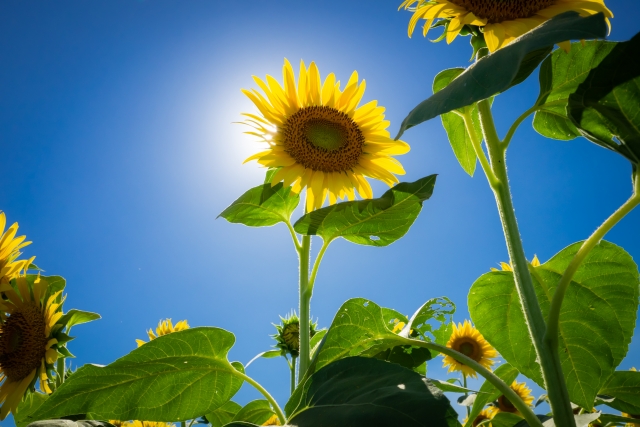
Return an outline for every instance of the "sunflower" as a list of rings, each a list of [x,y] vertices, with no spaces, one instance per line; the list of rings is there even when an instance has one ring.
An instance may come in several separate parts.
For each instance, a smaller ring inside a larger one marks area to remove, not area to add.
[[[464,324],[457,324],[453,323],[453,332],[446,346],[455,350],[463,354],[489,369],[495,363],[492,359],[498,355],[495,349],[487,342],[479,331],[471,325],[469,321],[465,320]],[[447,372],[457,371],[461,371],[464,375],[476,378],[477,374],[473,369],[449,356],[444,356],[444,367],[449,367]]]
[[[576,11],[582,16],[588,16],[602,12],[605,16],[609,25],[609,18],[613,18],[613,14],[605,5],[603,0],[406,0],[399,6],[414,12],[409,24],[408,31],[410,37],[418,21],[422,19],[426,20],[423,31],[425,36],[436,19],[445,19],[449,21],[445,28],[447,43],[451,43],[458,35],[465,26],[475,26],[480,28],[483,33],[488,48],[492,52],[508,44],[518,37],[538,26],[555,16],[568,11]],[[561,45],[565,49],[568,45],[568,41]]]
[[[531,394],[531,389],[528,388],[525,383],[518,383],[515,381],[511,384],[510,388],[523,400],[526,405],[531,406],[534,398]],[[498,399],[497,412],[506,412],[515,413],[521,415],[514,405],[502,394]]]
[[[634,415],[635,414],[630,414],[623,412],[621,414],[622,417],[637,419],[640,420],[640,414]],[[627,423],[626,422],[625,427],[640,427],[640,421],[637,423]]]
[[[276,341],[275,347],[281,351],[281,355],[286,357],[288,354],[292,357],[299,357],[300,345],[299,341],[300,339],[300,322],[298,316],[294,313],[292,313],[284,318],[280,317],[281,323],[277,325],[274,324],[278,333],[272,336]],[[310,321],[309,324],[310,333],[309,337],[312,338],[317,332],[317,322]]]
[[[502,271],[513,271],[513,267],[512,267],[511,263],[509,263],[501,262],[500,264]],[[531,264],[533,267],[537,267],[541,265],[541,264],[536,254],[534,257],[532,261],[531,260]],[[490,271],[501,271],[497,269],[492,267]]]
[[[495,407],[490,406],[490,407],[483,409],[477,416],[474,420],[471,425],[472,427],[476,427],[484,421],[493,419],[497,412],[496,411]],[[492,423],[487,423],[489,424],[484,424],[485,427],[492,427]],[[466,425],[468,418],[464,418],[463,425]]]
[[[18,275],[20,271],[28,267],[34,258],[27,260],[15,260],[21,253],[18,251],[32,242],[24,242],[26,236],[15,237],[18,229],[18,223],[13,223],[6,232],[4,231],[6,224],[6,217],[4,212],[0,212],[0,284],[5,284]]]
[[[65,326],[56,324],[63,315],[61,307],[64,298],[58,298],[62,291],[58,291],[46,298],[48,285],[47,281],[38,277],[30,287],[26,276],[22,275],[8,283],[0,285],[0,291],[6,299],[0,300],[0,310],[2,314],[0,321],[0,399],[0,419],[4,419],[10,411],[14,412],[28,389],[32,387],[39,378],[40,388],[45,393],[52,393],[48,383],[49,373],[58,357],[56,336]]]
[[[121,425],[124,427],[175,427],[175,424],[171,423],[160,422],[146,421],[141,421],[135,420],[133,421],[125,422]]]
[[[277,415],[273,414],[264,424],[263,422],[262,426],[281,426],[280,421]]]
[[[308,67],[301,61],[297,84],[291,64],[285,59],[283,70],[284,89],[273,77],[267,75],[266,82],[254,75],[254,80],[264,92],[265,96],[256,90],[242,90],[259,109],[260,115],[244,113],[247,118],[243,123],[254,129],[245,133],[257,136],[269,148],[251,156],[244,161],[256,160],[259,164],[271,168],[278,168],[271,181],[272,186],[282,181],[285,187],[292,185],[295,194],[307,187],[306,211],[310,211],[321,207],[328,195],[330,205],[336,203],[338,198],[354,200],[356,190],[362,198],[373,198],[372,189],[365,177],[375,178],[391,186],[399,181],[394,174],[405,174],[404,170],[400,163],[391,156],[405,154],[410,150],[405,142],[393,140],[387,130],[389,122],[384,120],[384,108],[372,101],[359,107],[365,88],[365,81],[358,83],[358,74],[354,70],[343,91],[333,72],[322,82],[317,66],[312,62]]]
[[[154,340],[154,339],[167,334],[185,330],[190,328],[186,320],[179,321],[175,326],[172,323],[171,319],[160,320],[155,334],[150,328],[147,332],[148,336],[150,340]],[[144,340],[136,339],[138,346],[139,347],[146,343]]]

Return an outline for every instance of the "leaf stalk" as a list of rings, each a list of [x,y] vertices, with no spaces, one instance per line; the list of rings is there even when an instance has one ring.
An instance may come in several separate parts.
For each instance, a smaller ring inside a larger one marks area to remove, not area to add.
[[[233,369],[234,375],[238,376],[258,390],[266,399],[270,403],[279,419],[281,425],[286,425],[286,418],[282,410],[277,403],[277,402],[268,392],[268,391],[257,382],[250,377],[243,373],[237,370]]]

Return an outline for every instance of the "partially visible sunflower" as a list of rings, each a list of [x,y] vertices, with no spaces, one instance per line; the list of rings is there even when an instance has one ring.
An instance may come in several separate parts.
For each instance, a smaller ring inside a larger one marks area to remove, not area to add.
[[[489,406],[481,411],[471,424],[472,427],[476,427],[484,421],[493,419],[496,413],[497,413],[495,407]],[[492,423],[487,423],[489,424],[484,424],[485,427],[492,427]],[[468,418],[464,418],[463,425],[466,425]]]
[[[12,224],[5,232],[6,220],[5,212],[0,212],[0,284],[5,284],[18,275],[20,271],[28,267],[34,258],[27,260],[15,260],[20,254],[20,249],[30,244],[32,242],[24,242],[26,236],[15,237],[18,229],[18,222]]]
[[[47,394],[52,392],[48,382],[54,364],[58,357],[58,339],[55,337],[65,326],[56,324],[63,315],[61,307],[64,299],[59,297],[62,291],[57,291],[46,299],[48,284],[47,280],[38,277],[31,287],[25,275],[21,275],[11,282],[0,285],[0,291],[5,298],[0,301],[0,372],[0,404],[0,419],[4,419],[10,411],[15,413],[17,407],[28,389],[40,379],[40,389]]]
[[[274,324],[278,333],[272,336],[276,341],[275,347],[281,351],[281,355],[286,357],[288,354],[292,357],[298,357],[300,349],[300,324],[299,317],[294,312],[285,317],[280,317],[281,321],[278,325]],[[309,324],[310,333],[309,337],[312,338],[317,332],[317,322],[310,321]]]
[[[265,96],[256,90],[242,90],[259,110],[261,114],[242,114],[247,118],[243,123],[254,129],[245,133],[257,136],[269,148],[251,156],[244,161],[256,160],[259,164],[271,168],[279,168],[271,180],[272,186],[282,181],[285,187],[292,185],[295,194],[307,187],[306,211],[310,211],[321,207],[328,195],[329,204],[335,204],[339,198],[354,200],[356,189],[362,198],[373,198],[372,188],[365,177],[375,178],[391,186],[398,182],[397,176],[406,173],[401,165],[393,156],[407,153],[410,147],[405,142],[393,140],[387,130],[390,123],[384,119],[384,108],[377,105],[377,101],[372,101],[359,107],[365,88],[365,81],[358,83],[358,74],[354,70],[343,91],[333,72],[322,82],[317,66],[313,61],[308,67],[301,61],[297,84],[291,64],[285,59],[283,70],[284,87],[275,79],[268,75],[266,81],[254,76],[254,80],[264,92]]]
[[[147,333],[150,340],[154,340],[154,339],[167,334],[185,330],[190,328],[186,320],[179,321],[175,326],[172,323],[171,319],[166,319],[160,321],[156,329],[156,333],[154,334],[153,330],[149,329]],[[144,340],[136,339],[138,346],[139,347],[146,343]]]
[[[479,331],[471,325],[469,321],[465,319],[464,324],[457,324],[453,323],[453,332],[446,346],[455,350],[463,354],[477,362],[489,370],[495,362],[491,359],[498,355],[495,349],[487,342]],[[449,356],[444,356],[444,367],[448,367],[448,372],[461,371],[465,376],[477,377],[475,370]]]
[[[263,422],[262,426],[281,426],[280,421],[277,415],[273,414],[264,424]]]
[[[512,267],[511,263],[501,262],[500,264],[502,271],[513,271],[513,267]],[[541,264],[536,254],[534,257],[532,261],[531,260],[531,264],[533,267],[537,267],[541,265]],[[491,271],[501,271],[496,268],[491,267]]]
[[[171,423],[160,422],[146,421],[141,421],[135,420],[133,421],[128,421],[123,423],[122,426],[125,427],[175,427],[175,424]]]
[[[638,423],[627,423],[626,422],[625,427],[640,427],[640,414],[636,414],[636,415],[622,412],[621,415],[623,417],[637,419],[639,420]]]
[[[519,383],[515,381],[511,384],[510,388],[524,401],[526,405],[531,406],[534,398],[531,394],[531,389],[528,388],[525,383]],[[504,412],[515,413],[521,415],[515,406],[502,394],[498,399],[497,412]]]
[[[538,26],[555,16],[568,11],[576,11],[582,16],[588,16],[602,12],[605,16],[609,25],[609,18],[613,18],[613,14],[605,5],[604,0],[404,0],[400,7],[414,11],[407,30],[410,37],[418,21],[422,19],[426,20],[422,34],[426,36],[436,19],[450,20],[445,27],[447,43],[451,43],[460,33],[465,26],[475,26],[480,28],[483,33],[488,49],[492,52],[508,44],[518,37]],[[562,47],[566,48],[568,41]]]

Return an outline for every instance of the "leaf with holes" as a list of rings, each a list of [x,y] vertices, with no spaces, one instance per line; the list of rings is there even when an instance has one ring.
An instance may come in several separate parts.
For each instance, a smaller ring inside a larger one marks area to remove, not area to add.
[[[559,327],[560,335],[560,357],[571,401],[588,410],[592,408],[595,397],[627,353],[636,322],[639,291],[638,268],[629,254],[614,244],[602,240],[587,256],[577,271],[567,291],[561,310]],[[468,302],[472,319],[484,336],[512,366],[542,386],[543,384],[533,345],[530,339],[511,271],[499,271],[484,274],[471,287]],[[543,314],[548,315],[551,298],[563,273],[582,243],[578,242],[562,250],[547,262],[531,269],[535,289]]]
[[[29,419],[34,420],[78,416],[88,419],[150,420],[165,421],[187,420],[212,412],[230,400],[241,387],[243,380],[240,374],[242,365],[228,362],[227,355],[235,340],[234,335],[220,328],[201,327],[173,333],[154,339],[107,366],[85,365],[72,374]]]
[[[340,237],[357,244],[375,246],[386,246],[396,241],[405,235],[421,211],[422,202],[430,198],[432,194],[436,179],[436,175],[431,175],[411,183],[400,183],[383,194],[381,198],[338,203],[312,212],[301,217],[294,225],[295,232],[305,235],[318,235],[328,242]]]
[[[253,188],[247,191],[222,212],[219,216],[224,218],[231,223],[240,223],[248,226],[257,227],[271,226],[281,222],[287,222],[297,206],[299,202],[299,195],[291,192],[291,187],[283,187],[283,183],[279,183],[272,187],[271,184],[264,184]]]

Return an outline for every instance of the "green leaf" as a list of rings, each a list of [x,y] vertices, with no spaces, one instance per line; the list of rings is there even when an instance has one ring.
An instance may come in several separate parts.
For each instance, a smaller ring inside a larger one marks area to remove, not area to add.
[[[634,371],[616,371],[610,377],[605,385],[598,393],[616,398],[613,401],[605,403],[609,406],[618,410],[631,414],[640,414],[640,372]]]
[[[523,418],[517,414],[505,412],[498,412],[491,421],[491,427],[512,427],[523,420]]]
[[[455,312],[455,305],[448,297],[438,297],[429,300],[418,309],[407,323],[404,329],[400,334],[406,337],[419,335],[424,339],[428,341],[432,341],[442,345],[446,345],[452,333],[453,316]],[[437,356],[438,352],[430,350],[432,358]],[[413,329],[414,333],[410,334]]]
[[[640,34],[636,34],[630,41],[616,44],[609,54],[597,67],[593,68],[585,80],[569,98],[569,104],[567,110],[568,116],[586,138],[597,144],[621,154],[635,165],[640,164],[640,99],[640,61],[637,60],[640,55]]]
[[[472,421],[478,416],[487,404],[494,401],[500,397],[502,393],[495,388],[492,384],[485,380],[481,387],[472,407],[465,427],[469,427],[472,425]],[[494,374],[504,381],[506,384],[510,385],[517,377],[519,373],[514,367],[507,363],[500,366],[495,370]]]
[[[467,106],[506,90],[527,76],[527,70],[531,70],[536,60],[542,60],[542,51],[560,42],[570,40],[602,38],[607,34],[607,26],[602,13],[583,18],[576,12],[567,12],[556,16],[522,36],[516,41],[498,50],[476,62],[444,89],[432,96],[415,107],[403,121],[397,139],[408,129],[444,113]]]
[[[201,327],[173,333],[160,337],[145,344],[107,366],[86,365],[75,371],[33,415],[34,420],[82,415],[89,419],[149,420],[170,421],[192,419],[211,412],[228,402],[244,383],[235,369],[242,370],[242,366],[236,363],[232,365],[227,359],[227,354],[235,341],[233,334],[222,329]]]
[[[267,400],[259,399],[260,400],[255,400],[249,403],[240,409],[233,419],[234,422],[237,421],[247,422],[261,425],[267,421],[271,416],[275,414]]]
[[[311,357],[312,356],[313,358],[313,354],[317,349],[316,347],[318,346],[326,334],[328,330],[326,328],[324,329],[318,330],[310,340]]]
[[[436,175],[432,175],[411,183],[400,183],[383,194],[381,198],[338,203],[312,212],[301,217],[294,225],[295,232],[305,235],[318,235],[328,242],[340,237],[357,244],[375,246],[387,246],[405,235],[417,217],[422,207],[422,202],[431,197],[436,179]]]
[[[62,318],[56,323],[66,325],[68,329],[76,325],[90,322],[101,318],[101,316],[96,313],[83,311],[75,309],[71,309],[66,313],[62,317]]]
[[[468,132],[467,132],[464,120],[460,115],[469,114],[472,119],[477,135],[482,135],[477,107],[478,105],[474,104],[451,112],[442,114],[441,119],[454,153],[462,168],[471,176],[474,174],[477,162],[477,157]],[[465,70],[462,68],[453,68],[441,72],[435,77],[433,85],[433,92],[436,93],[444,88]]]
[[[17,427],[25,427],[34,420],[29,420],[29,417],[48,399],[48,395],[37,392],[32,392],[27,395],[24,399],[18,406],[16,413],[14,415],[14,421]]]
[[[432,384],[441,390],[445,392],[466,393],[477,393],[476,391],[463,387],[454,384],[449,382],[435,379],[428,379]]]
[[[638,423],[638,419],[631,418],[625,417],[609,414],[601,414],[599,418],[600,422],[604,425],[609,426],[614,425],[618,426],[622,426],[633,425],[633,423]]]
[[[302,427],[348,426],[352,427],[389,426],[416,427],[452,427],[459,426],[456,412],[451,406],[449,401],[440,390],[418,374],[401,366],[374,359],[355,357],[351,357],[333,363],[316,372],[298,387],[284,409],[289,416],[287,424]]]
[[[571,140],[581,135],[567,116],[567,108],[569,97],[588,76],[591,70],[596,67],[612,50],[617,43],[601,41],[588,41],[583,44],[579,42],[572,43],[570,52],[566,53],[562,49],[557,50],[542,63],[539,74],[540,88],[540,93],[535,105],[539,106],[533,121],[533,126],[535,130],[545,137],[562,140]]]
[[[53,419],[51,420],[39,421],[28,424],[28,427],[115,427],[114,425],[106,421],[74,421],[66,419]]]
[[[221,427],[227,424],[232,421],[235,416],[243,407],[237,403],[233,401],[228,401],[214,411],[206,415],[206,418],[213,427]]]
[[[560,315],[560,358],[565,376],[571,401],[588,410],[592,408],[596,395],[625,356],[634,330],[638,306],[639,288],[638,269],[630,255],[621,248],[603,240],[587,256],[574,276],[565,296]],[[469,294],[469,308],[473,321],[484,336],[512,366],[542,386],[543,384],[533,345],[530,339],[511,271],[500,271],[485,274],[474,283]],[[546,263],[531,269],[534,286],[543,314],[548,315],[550,301],[562,274],[582,244],[578,242],[562,250]]]
[[[271,184],[264,184],[253,188],[247,191],[222,212],[219,216],[224,218],[231,223],[240,223],[248,226],[257,227],[271,226],[281,222],[286,222],[288,221],[299,202],[299,195],[291,192],[291,187],[284,188],[281,182],[272,187]]]

